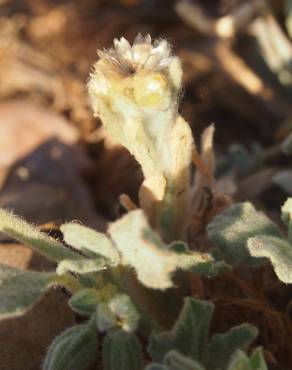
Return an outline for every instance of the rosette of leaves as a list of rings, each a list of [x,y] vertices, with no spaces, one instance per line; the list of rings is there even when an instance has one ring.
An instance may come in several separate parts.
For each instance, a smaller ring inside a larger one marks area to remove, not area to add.
[[[162,291],[174,287],[173,278],[177,270],[199,273],[209,276],[213,276],[226,267],[224,262],[218,261],[210,254],[190,251],[184,242],[175,242],[168,245],[161,239],[158,233],[151,228],[142,210],[134,210],[109,226],[107,234],[101,233],[77,223],[68,223],[60,226],[66,244],[49,236],[3,208],[0,212],[0,231],[10,237],[28,246],[56,263],[56,272],[44,272],[22,271],[0,264],[0,319],[11,318],[22,314],[28,309],[52,286],[63,286],[73,295],[68,302],[73,311],[86,317],[88,320],[67,330],[52,342],[43,366],[44,370],[71,369],[87,369],[97,356],[97,332],[106,333],[103,346],[104,369],[139,369],[142,365],[141,349],[137,335],[142,329],[140,323],[147,322],[148,332],[159,326],[147,311],[137,304],[123,283],[123,272],[132,270],[138,281],[149,291],[158,290]]]

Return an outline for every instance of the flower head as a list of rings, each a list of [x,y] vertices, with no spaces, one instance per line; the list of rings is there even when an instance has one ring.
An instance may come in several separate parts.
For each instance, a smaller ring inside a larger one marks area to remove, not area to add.
[[[140,34],[138,34],[134,41],[132,47],[129,42],[123,37],[114,40],[114,47],[104,51],[98,50],[97,54],[103,62],[104,67],[126,77],[142,70],[143,69],[147,71],[160,71],[169,66],[173,58],[170,45],[166,40],[155,40],[152,45],[151,37],[149,34],[144,37]]]
[[[178,93],[181,85],[181,68],[179,59],[172,55],[171,45],[166,41],[162,39],[152,42],[150,35],[144,37],[139,33],[132,46],[124,37],[114,40],[114,47],[107,50],[98,50],[97,52],[99,59],[94,66],[94,70],[88,85],[90,95],[93,99],[93,107],[97,114],[100,115],[101,101],[106,102],[107,106],[113,106],[115,111],[119,107],[127,105],[127,112],[121,112],[123,116],[137,110],[150,109],[161,111],[177,108]]]

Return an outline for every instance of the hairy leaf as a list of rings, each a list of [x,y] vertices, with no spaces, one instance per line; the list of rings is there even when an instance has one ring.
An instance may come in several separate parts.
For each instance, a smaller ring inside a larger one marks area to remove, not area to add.
[[[291,244],[292,242],[292,198],[288,198],[285,203],[282,207],[281,212],[282,210],[282,219],[286,224],[288,228],[288,238]]]
[[[262,349],[261,348],[257,348],[252,354],[250,358],[242,351],[241,350],[237,350],[233,355],[227,367],[227,370],[268,370],[268,368],[264,358]]]
[[[177,242],[167,245],[163,242],[158,234],[151,229],[145,216],[141,210],[135,210],[127,214],[121,219],[111,225],[109,229],[109,232],[123,258],[123,263],[127,264],[133,267],[136,271],[138,279],[147,287],[157,289],[166,289],[174,285],[171,279],[173,273],[178,269],[189,270],[209,276],[213,276],[227,267],[225,263],[221,261],[216,261],[212,255],[207,253],[193,252],[187,250],[187,246],[181,242]]]
[[[204,354],[209,328],[209,324],[213,313],[213,305],[206,301],[198,300],[191,298],[186,298],[184,304],[177,321],[171,331],[167,332],[157,333],[152,334],[150,338],[148,350],[153,360],[160,362],[162,362],[166,353],[173,349],[177,350],[182,354],[191,358],[197,361],[201,361]]]
[[[52,238],[41,232],[36,228],[10,212],[4,209],[0,209],[0,231],[12,238],[20,242],[29,246],[41,254],[54,261],[58,262],[64,259],[71,259],[80,258],[80,256],[68,248],[67,248],[60,242]]]
[[[83,274],[100,271],[106,268],[106,260],[103,258],[89,259],[81,257],[78,259],[71,260],[67,259],[59,263],[59,264],[56,271],[58,275],[62,275],[70,271],[76,273]]]
[[[142,359],[141,346],[135,334],[121,330],[114,330],[108,332],[103,342],[102,354],[102,358],[104,370],[137,370],[142,368]]]
[[[89,288],[87,289],[83,289],[79,291],[74,295],[72,296],[68,302],[69,306],[73,309],[72,310],[80,314],[85,315],[92,315],[96,310],[97,305],[99,301],[99,296],[97,291],[98,290]]]
[[[262,262],[251,257],[247,248],[247,242],[250,237],[256,236],[262,234],[281,237],[281,233],[275,224],[261,212],[257,211],[251,203],[240,203],[232,206],[224,211],[219,215],[215,217],[213,221],[209,224],[207,229],[209,238],[219,249],[227,262],[235,265],[246,262],[254,266]]]
[[[248,248],[252,256],[257,257],[265,257],[269,258],[279,279],[285,283],[292,283],[292,247],[286,240],[275,237],[263,235],[249,239],[248,244]]]
[[[259,347],[255,349],[250,358],[250,362],[252,370],[268,370],[268,368],[264,358],[263,351],[261,347]]]
[[[53,282],[56,275],[55,273],[31,272],[23,271],[0,264],[0,319],[3,319],[21,315],[41,297]]]
[[[50,346],[43,365],[43,370],[86,370],[96,357],[97,351],[97,339],[95,326],[90,321],[89,323],[74,326],[63,332],[60,336],[56,337]]]
[[[175,254],[168,251],[158,235],[151,230],[145,216],[141,210],[135,210],[127,214],[119,220],[111,225],[108,232],[111,236],[123,258],[123,262],[133,267],[136,271],[138,279],[146,286],[150,288],[161,289],[165,289],[172,286],[171,275],[176,268]],[[147,241],[144,235],[146,231],[148,235]],[[149,236],[151,234],[151,241]]]
[[[111,240],[103,233],[98,232],[90,228],[84,226],[77,223],[68,223],[61,226],[61,230],[63,233],[66,243],[81,251],[85,252],[85,253],[89,251],[106,258],[110,260],[113,265],[117,265],[119,263],[120,257],[118,252],[114,246]]]
[[[169,366],[168,368],[167,366],[162,364],[156,363],[153,362],[153,363],[148,364],[145,368],[144,370],[169,370]]]
[[[239,350],[233,355],[233,356],[227,368],[227,370],[253,370],[251,367],[249,358],[248,357],[243,351]]]
[[[208,370],[224,370],[226,365],[236,350],[241,349],[246,349],[249,345],[257,336],[258,332],[256,328],[248,324],[243,324],[230,329],[227,333],[214,335],[208,347],[208,356],[206,361]]]
[[[180,353],[175,350],[171,350],[171,351],[167,353],[164,359],[164,362],[169,370],[204,370],[204,368],[197,362],[180,354]]]
[[[115,327],[117,324],[117,317],[111,310],[107,303],[103,302],[102,302],[98,305],[97,310],[97,314],[96,319],[97,327],[100,332],[104,332]]]

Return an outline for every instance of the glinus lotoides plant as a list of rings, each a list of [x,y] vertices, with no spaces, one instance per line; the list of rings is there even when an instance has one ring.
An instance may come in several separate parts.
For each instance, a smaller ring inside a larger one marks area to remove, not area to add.
[[[140,164],[144,175],[144,180],[139,191],[139,205],[135,204],[128,196],[122,195],[121,202],[128,212],[120,219],[110,224],[106,233],[101,233],[77,223],[68,223],[61,226],[65,244],[50,237],[6,210],[0,210],[0,231],[25,244],[56,263],[56,272],[28,272],[0,265],[0,318],[5,319],[23,314],[51,286],[64,286],[71,294],[69,304],[73,311],[85,317],[83,323],[70,328],[53,340],[43,364],[43,370],[85,370],[96,360],[100,348],[104,370],[140,370],[146,366],[147,370],[267,370],[261,347],[250,354],[246,354],[249,344],[257,337],[257,329],[248,324],[241,324],[224,333],[209,336],[209,327],[214,308],[212,303],[190,297],[188,284],[190,273],[210,277],[239,264],[258,265],[269,257],[279,278],[287,283],[291,283],[292,239],[292,208],[290,199],[283,207],[283,216],[289,228],[289,236],[287,240],[270,220],[248,203],[233,205],[215,217],[208,227],[208,237],[214,245],[205,252],[200,252],[191,237],[194,228],[198,227],[199,202],[207,186],[212,196],[216,196],[213,174],[212,140],[213,128],[208,128],[203,135],[200,156],[195,148],[190,127],[178,113],[182,74],[180,59],[172,55],[169,43],[163,39],[152,42],[149,35],[144,38],[138,35],[132,47],[125,38],[114,41],[114,48],[98,52],[99,58],[90,77],[88,88],[94,113],[100,117],[109,134],[129,150]],[[191,176],[193,159],[198,169],[195,178]],[[148,356],[141,344],[148,345]]]

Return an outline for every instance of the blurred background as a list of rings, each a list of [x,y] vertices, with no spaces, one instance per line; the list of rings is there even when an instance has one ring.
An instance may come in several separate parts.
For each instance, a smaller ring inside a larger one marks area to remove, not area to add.
[[[18,214],[52,232],[61,221],[78,220],[104,231],[107,222],[116,218],[121,211],[118,201],[120,193],[127,193],[135,199],[142,176],[138,165],[126,151],[109,138],[98,120],[93,118],[86,90],[86,83],[91,67],[97,58],[96,50],[110,47],[114,38],[125,37],[131,42],[138,33],[149,34],[154,38],[166,38],[173,46],[174,51],[182,60],[184,72],[184,88],[181,99],[180,112],[191,125],[198,147],[203,129],[211,123],[215,124],[215,145],[218,187],[237,201],[249,200],[266,211],[271,218],[279,222],[280,207],[288,196],[292,196],[292,0],[64,0],[0,0],[0,206],[12,209]],[[288,346],[292,336],[292,324],[289,318],[291,309],[287,306],[292,289],[282,287],[279,292],[278,285],[273,292],[279,314],[268,312],[261,306],[251,310],[253,315],[261,311],[265,337],[260,339],[265,345],[270,342],[269,355],[274,364],[280,361],[288,370],[292,364],[292,351]],[[10,247],[9,254],[3,246],[0,250],[0,260],[13,260]],[[288,335],[271,339],[283,329]],[[245,308],[238,303],[238,312]]]

